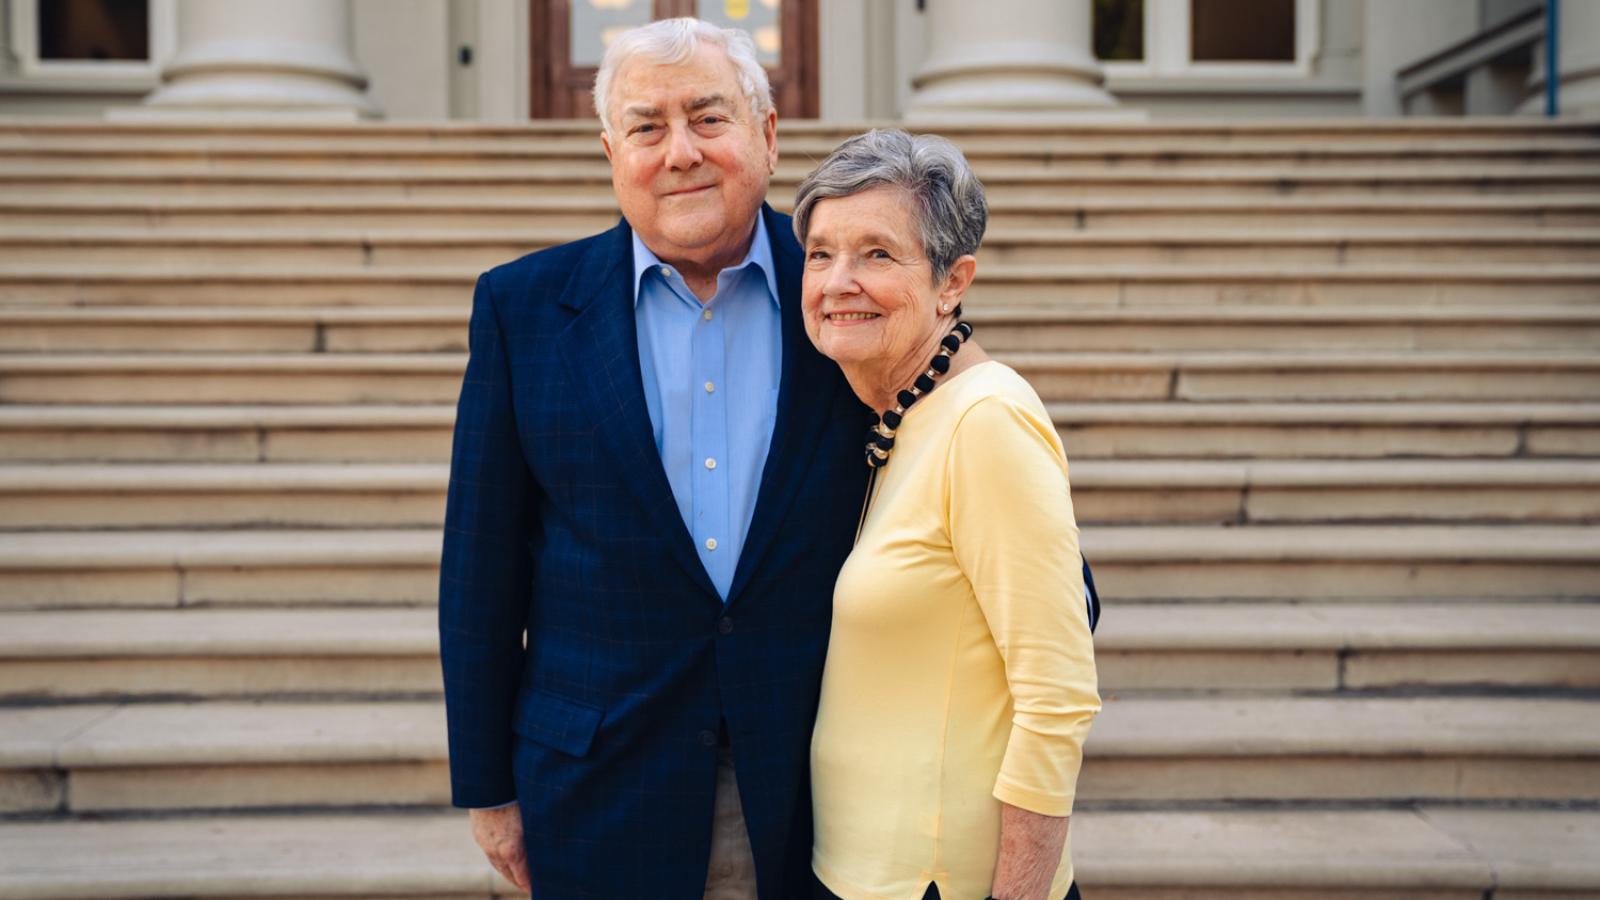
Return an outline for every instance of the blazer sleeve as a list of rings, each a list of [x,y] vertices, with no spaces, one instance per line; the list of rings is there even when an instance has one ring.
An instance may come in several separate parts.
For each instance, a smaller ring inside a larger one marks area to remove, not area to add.
[[[957,562],[969,581],[1002,658],[1013,707],[1010,736],[992,795],[1003,802],[1044,815],[1067,816],[1072,809],[1084,744],[1092,718],[1100,708],[1092,644],[1084,600],[1081,559],[1064,455],[1052,425],[1023,405],[1006,398],[988,397],[975,404],[963,417],[953,437],[948,464],[950,535]]]
[[[440,650],[446,704],[452,801],[458,807],[489,807],[515,800],[511,758],[513,713],[524,660],[523,636],[529,611],[532,571],[530,544],[537,530],[532,483],[517,435],[506,341],[498,318],[491,272],[477,281],[469,327],[469,358],[458,403],[452,450],[440,576],[439,613]]]

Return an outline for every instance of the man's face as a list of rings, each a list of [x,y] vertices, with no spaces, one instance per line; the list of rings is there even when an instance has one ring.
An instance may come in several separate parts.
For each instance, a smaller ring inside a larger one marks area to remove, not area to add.
[[[698,53],[684,64],[660,65],[639,58],[623,64],[613,79],[609,101],[612,130],[601,138],[613,171],[613,185],[622,213],[649,249],[666,262],[725,266],[737,264],[749,239],[777,157],[775,111],[757,119],[739,84],[735,67],[720,48],[702,43]]]

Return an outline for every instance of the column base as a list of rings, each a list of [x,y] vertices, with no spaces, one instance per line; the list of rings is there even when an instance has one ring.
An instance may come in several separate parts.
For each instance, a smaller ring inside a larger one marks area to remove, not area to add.
[[[107,109],[104,116],[107,121],[123,123],[166,123],[189,124],[218,122],[235,123],[353,123],[375,121],[377,117],[346,109],[319,109],[271,108],[242,109],[235,107],[165,107],[131,106]]]

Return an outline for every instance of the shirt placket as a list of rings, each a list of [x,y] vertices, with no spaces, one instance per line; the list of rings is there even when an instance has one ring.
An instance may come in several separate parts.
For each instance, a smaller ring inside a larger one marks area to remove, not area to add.
[[[725,594],[731,580],[732,538],[729,519],[728,424],[727,419],[726,350],[723,317],[714,304],[707,304],[700,312],[691,342],[692,366],[698,389],[693,391],[691,441],[694,448],[692,486],[696,543],[700,557],[714,584]]]

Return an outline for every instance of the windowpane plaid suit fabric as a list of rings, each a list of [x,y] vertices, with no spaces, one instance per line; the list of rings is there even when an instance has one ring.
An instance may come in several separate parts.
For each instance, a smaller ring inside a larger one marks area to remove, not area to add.
[[[849,551],[866,479],[859,449],[869,413],[805,337],[799,311],[800,254],[786,218],[764,207],[781,294],[783,362],[777,417],[754,515],[725,605],[699,562],[654,446],[639,367],[631,286],[630,233],[625,223],[601,235],[527,256],[485,273],[478,281],[470,325],[470,357],[458,407],[446,517],[439,614],[454,803],[470,808],[520,801],[535,897],[700,896],[709,850],[719,727],[726,722],[763,899],[808,896],[811,829],[806,763],[837,572]]]

